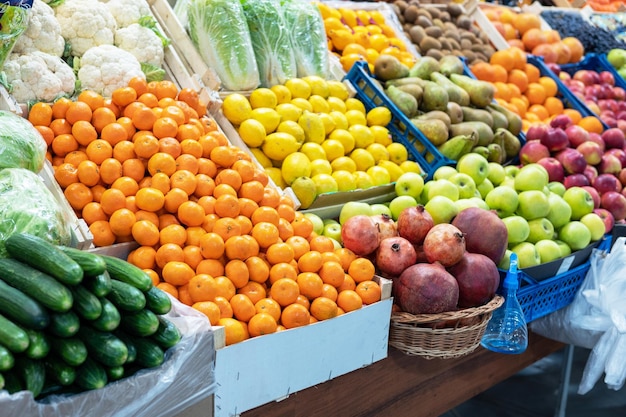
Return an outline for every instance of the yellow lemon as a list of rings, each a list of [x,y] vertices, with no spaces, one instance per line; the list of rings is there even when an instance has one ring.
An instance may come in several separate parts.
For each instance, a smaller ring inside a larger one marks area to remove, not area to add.
[[[330,174],[332,173],[332,169],[331,164],[328,160],[324,159],[316,159],[311,161],[311,176],[313,176],[319,174]]]
[[[374,125],[375,126],[370,126],[370,130],[374,136],[374,142],[386,146],[387,146],[393,142],[392,137],[390,132],[387,128],[382,126]]]
[[[345,129],[335,129],[328,135],[328,139],[332,139],[337,140],[342,143],[345,152],[348,153],[354,149],[355,145],[355,139],[351,132]]]
[[[366,150],[362,148],[356,148],[348,155],[354,162],[357,170],[364,171],[377,164],[373,156]]]
[[[262,123],[265,128],[266,134],[274,132],[281,121],[281,117],[276,110],[268,108],[263,107],[257,108],[251,111],[250,117]]]
[[[378,164],[378,166],[385,168],[388,172],[390,176],[390,181],[393,182],[397,181],[397,180],[404,172],[397,164],[391,161],[387,160],[381,160]]]
[[[244,95],[238,93],[234,93],[227,96],[223,99],[222,110],[225,116],[233,125],[238,126],[245,120],[251,117],[252,108],[250,102]]]
[[[261,148],[267,157],[276,161],[281,161],[288,155],[299,150],[300,145],[292,135],[282,132],[275,132],[268,135]]]
[[[257,88],[251,92],[249,99],[251,105],[253,109],[263,107],[271,108],[275,108],[278,103],[277,95],[269,88]]]
[[[305,111],[301,117],[299,118],[298,123],[304,131],[305,137],[307,142],[322,143],[326,137],[324,124],[322,120],[318,114],[311,112]]]
[[[352,191],[356,189],[356,180],[352,174],[354,173],[343,170],[336,170],[331,175],[335,180],[337,184],[339,192],[343,192]]]
[[[418,163],[414,161],[410,160],[406,160],[399,165],[401,169],[405,172],[414,172],[419,174],[422,173],[422,170]]]
[[[343,69],[347,72],[351,69],[355,62],[365,60],[365,57],[363,55],[354,53],[349,53],[351,54],[342,55],[339,59],[341,65]]]
[[[348,130],[351,133],[355,140],[355,148],[365,148],[374,142],[374,137],[372,133],[368,127],[362,124],[354,124],[349,127]]]
[[[391,121],[392,115],[391,111],[386,107],[380,106],[374,108],[367,112],[366,117],[368,127],[369,126],[375,126],[373,125],[381,126],[385,126]]]
[[[278,132],[283,132],[291,134],[296,140],[298,142],[301,144],[305,141],[305,135],[304,131],[300,125],[295,121],[289,120],[281,122],[278,126],[276,130]]]
[[[357,25],[358,24],[357,19],[357,15],[355,11],[355,10],[345,7],[341,7],[338,9],[341,14],[344,21],[348,26],[353,27]]]
[[[375,166],[370,167],[366,172],[371,178],[374,185],[375,186],[385,185],[391,183],[391,177],[387,169],[377,165],[373,165]]]
[[[313,111],[313,107],[311,103],[307,99],[299,97],[296,97],[291,99],[290,103],[298,107],[303,110],[309,111]]]
[[[318,114],[323,123],[326,136],[328,136],[335,128],[336,127],[335,122],[331,116],[327,113],[320,113]]]
[[[389,153],[385,145],[380,144],[375,142],[366,147],[366,149],[373,157],[376,163],[382,160],[389,160]]]
[[[284,103],[288,103],[292,98],[291,92],[285,85],[281,84],[276,84],[269,88],[274,92],[275,96],[276,95],[278,105],[279,104]]]
[[[347,119],[343,112],[336,111],[332,111],[328,114],[333,120],[335,124],[335,128],[338,129],[342,129],[346,130],[349,126],[348,120]]]
[[[327,84],[329,91],[330,97],[334,97],[338,98],[343,101],[347,100],[350,96],[350,92],[347,86],[343,82],[336,80],[327,80]]]
[[[358,125],[367,126],[367,123],[365,114],[355,109],[351,109],[353,110],[347,110],[345,114],[344,114],[348,122],[349,126]]]
[[[338,185],[335,179],[331,175],[327,174],[317,174],[311,178],[316,185],[316,189],[317,195],[327,193],[338,192]]]
[[[295,152],[286,156],[283,161],[281,167],[282,176],[287,185],[291,185],[296,178],[304,176],[307,177],[311,175],[311,162],[305,154],[301,152]]]
[[[293,104],[293,103],[288,102],[286,103],[281,103],[277,105],[275,109],[277,113],[281,116],[281,120],[284,121],[286,120],[297,121],[302,114],[303,109]]]
[[[345,102],[347,110],[357,110],[364,114],[365,115],[366,114],[366,110],[364,104],[359,99],[352,97],[347,99],[346,98]]]
[[[333,171],[344,170],[352,173],[357,170],[357,165],[355,161],[351,157],[343,155],[333,160],[330,164]]]
[[[312,107],[312,111],[316,113],[329,113],[331,109],[326,99],[320,95],[312,94],[308,100]]]
[[[343,113],[347,110],[346,106],[344,101],[337,97],[335,97],[331,96],[327,98],[327,101],[331,111],[337,111]]]
[[[308,99],[311,94],[312,89],[309,83],[304,80],[300,78],[291,78],[284,82],[285,87],[287,87],[291,93],[292,98],[301,98]]]
[[[384,49],[390,46],[391,46],[391,42],[387,36],[381,33],[376,33],[371,35],[369,41],[372,48],[379,52]]]
[[[341,156],[345,155],[344,147],[340,141],[333,139],[325,139],[321,144],[326,153],[327,159],[332,162],[335,159]]]
[[[378,58],[380,55],[380,53],[376,50],[372,48],[367,48],[365,54],[366,59],[368,62],[369,63],[375,63]]]
[[[263,168],[273,167],[272,161],[265,154],[262,149],[258,148],[250,148],[251,153],[252,153],[255,158]]]
[[[324,149],[319,143],[311,142],[306,142],[301,145],[300,151],[302,152],[312,161],[319,160],[317,159],[327,160],[326,154]]]
[[[355,179],[356,185],[358,189],[366,189],[370,188],[374,186],[374,183],[370,175],[364,171],[357,171],[353,173],[353,175]]]
[[[269,177],[274,183],[277,186],[283,189],[287,187],[288,185],[283,178],[281,168],[270,166],[272,167],[267,167],[266,166],[265,171]]]
[[[259,147],[263,142],[266,136],[266,131],[264,125],[259,121],[255,119],[251,118],[243,121],[239,126],[238,132],[240,136],[244,143],[250,147]]]
[[[311,75],[301,78],[305,81],[310,85],[311,89],[311,95],[318,95],[326,99],[330,94],[330,90],[326,80],[320,76],[314,75]]]
[[[402,143],[394,142],[387,146],[387,149],[389,153],[389,160],[399,165],[400,164],[408,159],[408,152],[406,148]]]

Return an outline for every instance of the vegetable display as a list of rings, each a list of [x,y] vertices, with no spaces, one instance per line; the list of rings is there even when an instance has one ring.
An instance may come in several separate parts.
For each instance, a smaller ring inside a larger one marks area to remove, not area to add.
[[[40,133],[34,128],[32,124],[25,119],[11,112],[0,110],[0,169],[9,168],[22,168],[37,173],[43,168],[47,146]]]

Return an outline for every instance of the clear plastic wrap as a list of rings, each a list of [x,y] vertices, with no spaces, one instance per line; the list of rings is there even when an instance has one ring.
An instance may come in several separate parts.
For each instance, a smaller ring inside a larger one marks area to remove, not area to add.
[[[251,90],[257,87],[260,82],[255,53],[241,5],[238,1],[228,0],[178,0],[188,5],[177,5],[176,9],[187,23],[188,32],[190,37],[206,64],[214,70],[220,79],[223,87],[228,90]]]
[[[2,417],[42,417],[53,416],[76,417],[128,417],[163,417],[176,415],[214,393],[216,386],[214,374],[215,351],[213,345],[213,335],[208,319],[201,313],[170,297],[172,301],[172,310],[164,316],[177,325],[183,336],[180,342],[166,352],[166,360],[161,366],[150,369],[144,369],[129,377],[107,384],[104,388],[72,395],[50,395],[36,402],[29,391],[23,391],[9,396],[6,391],[0,391],[0,405]]]
[[[289,79],[297,76],[297,70],[296,61],[290,39],[290,33],[284,19],[279,0],[240,0],[244,11],[259,71],[261,86],[268,87],[278,84],[283,84]]]
[[[326,34],[323,20],[317,6],[310,2],[298,0],[281,0],[282,8],[286,25],[290,34],[297,66],[297,77],[303,77],[313,75],[319,76],[326,79],[329,75],[329,53]]]
[[[0,257],[6,257],[5,240],[11,235],[18,232],[26,232],[43,238],[55,244],[69,245],[71,241],[71,226],[67,220],[62,208],[39,176],[28,169],[22,168],[5,168],[0,171]]]
[[[24,168],[36,173],[42,169],[45,159],[47,148],[45,141],[41,135],[28,120],[9,111],[0,110],[0,169],[7,168]]]

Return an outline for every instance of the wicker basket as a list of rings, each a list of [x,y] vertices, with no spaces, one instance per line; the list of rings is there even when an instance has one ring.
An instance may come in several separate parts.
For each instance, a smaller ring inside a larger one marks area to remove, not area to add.
[[[415,355],[430,359],[438,358],[445,359],[464,356],[474,351],[480,344],[481,339],[494,310],[504,303],[503,297],[496,295],[490,302],[482,306],[455,311],[436,314],[422,314],[416,315],[404,312],[392,313],[390,330],[389,345],[394,347],[409,355]]]

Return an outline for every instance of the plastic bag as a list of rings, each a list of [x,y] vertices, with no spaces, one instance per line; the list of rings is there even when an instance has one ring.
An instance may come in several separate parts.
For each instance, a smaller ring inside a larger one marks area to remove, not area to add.
[[[3,417],[16,417],[29,416],[100,417],[105,415],[109,417],[156,417],[177,415],[189,407],[213,394],[216,387],[214,373],[215,351],[213,347],[213,334],[210,329],[210,324],[206,316],[170,297],[172,301],[172,310],[164,316],[177,325],[183,336],[179,343],[166,352],[165,361],[160,367],[141,370],[131,376],[108,384],[103,388],[72,395],[51,395],[35,402],[30,391],[23,391],[9,396],[6,391],[0,391],[0,403]]]
[[[22,117],[8,111],[0,110],[0,169],[9,168],[25,168],[33,172],[38,173],[42,168],[44,164],[47,147],[45,140],[29,121]]]

